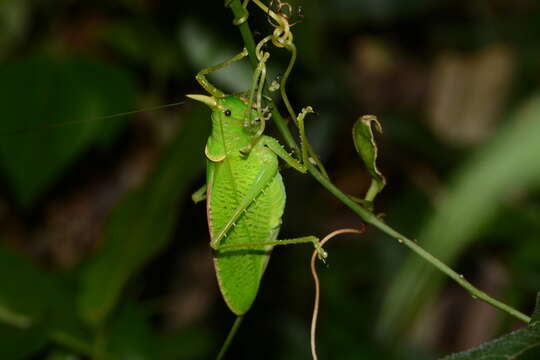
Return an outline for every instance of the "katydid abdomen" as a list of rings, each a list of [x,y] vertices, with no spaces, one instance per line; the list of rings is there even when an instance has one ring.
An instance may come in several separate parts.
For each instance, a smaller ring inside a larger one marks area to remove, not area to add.
[[[220,99],[199,98],[209,101],[213,108],[212,117],[212,132],[208,140],[205,153],[208,159],[207,170],[207,214],[211,243],[215,249],[214,260],[219,287],[227,304],[233,313],[241,315],[247,312],[255,299],[271,250],[271,246],[257,246],[246,248],[226,248],[232,245],[239,244],[262,243],[276,240],[280,226],[285,204],[285,190],[281,176],[278,171],[278,160],[276,154],[264,145],[264,141],[253,141],[252,133],[243,126],[246,106],[238,97],[228,97]],[[246,147],[250,148],[246,154]]]
[[[208,224],[211,238],[217,237],[249,191],[261,170],[261,166],[274,168],[274,175],[265,187],[246,209],[221,241],[220,246],[251,243],[258,243],[276,240],[279,230],[285,203],[285,190],[281,176],[277,170],[277,159],[275,154],[262,145],[256,145],[245,159],[237,149],[237,154],[230,154],[223,160],[219,162],[208,161],[209,174],[213,174],[213,180],[209,179],[207,197]],[[247,248],[218,249],[215,253],[214,260],[219,287],[228,306],[236,315],[241,315],[248,311],[256,296],[260,282],[270,255],[271,246]]]
[[[210,236],[210,244],[214,251],[214,260],[219,286],[226,303],[234,314],[243,315],[249,310],[255,298],[273,246],[306,243],[312,243],[318,252],[319,258],[324,259],[326,254],[319,244],[319,240],[314,235],[293,239],[277,240],[285,203],[285,190],[281,176],[278,171],[278,157],[284,160],[287,164],[301,172],[306,172],[306,167],[287,152],[276,139],[261,134],[264,127],[264,116],[252,108],[249,101],[235,96],[227,96],[207,82],[204,75],[213,68],[208,68],[198,74],[197,78],[203,87],[209,91],[212,96],[200,95],[186,95],[192,99],[205,103],[212,111],[212,131],[207,142],[205,153],[208,160],[206,189],[207,207],[207,214]],[[298,119],[300,123],[304,116],[313,110],[306,108]],[[223,64],[225,64],[245,56],[245,51]],[[193,197],[199,199],[203,188],[195,193]]]

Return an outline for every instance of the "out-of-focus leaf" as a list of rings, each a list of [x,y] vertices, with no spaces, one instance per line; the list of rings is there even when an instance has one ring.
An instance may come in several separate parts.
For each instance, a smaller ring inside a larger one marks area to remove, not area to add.
[[[27,29],[30,12],[30,7],[27,0],[4,0],[0,2],[0,58],[4,58],[14,46],[23,40],[25,33]]]
[[[215,342],[223,340],[213,338],[212,334],[202,330],[193,329],[183,330],[160,336],[156,340],[154,353],[156,359],[165,360],[200,360],[212,358],[217,347]]]
[[[0,305],[0,323],[5,323],[10,324],[18,328],[28,328],[31,324],[31,319],[25,315],[14,312],[13,310],[5,306]]]
[[[80,359],[78,356],[72,353],[65,351],[58,350],[54,350],[47,356],[46,360],[76,360]]]
[[[41,350],[48,342],[46,329],[39,327],[34,327],[27,329],[20,329],[8,325],[0,324],[0,359],[6,359],[13,360],[24,359],[33,354]]]
[[[540,346],[540,292],[537,297],[536,308],[531,318],[531,322],[528,327],[515,331],[483,344],[472,349],[445,357],[444,360],[500,360],[515,359],[520,355],[534,348]]]
[[[120,120],[96,121],[88,121],[69,126],[42,128],[51,124],[89,119],[133,109],[134,87],[132,79],[125,71],[95,62],[79,59],[55,60],[47,58],[34,58],[28,60],[0,66],[0,106],[3,115],[0,124],[0,169],[14,191],[17,200],[22,206],[27,207],[61,176],[64,170],[84,151],[90,146],[99,142],[109,141],[121,124]]]
[[[125,284],[140,268],[166,245],[170,238],[179,215],[177,202],[186,196],[190,185],[200,174],[204,167],[204,143],[210,129],[209,113],[198,111],[185,119],[185,123],[178,138],[171,146],[159,167],[147,184],[142,188],[130,194],[113,212],[106,229],[103,249],[91,262],[83,274],[82,290],[79,299],[79,311],[87,323],[100,324],[113,308]]]
[[[382,133],[382,128],[376,117],[372,115],[364,115],[357,120],[353,127],[353,140],[356,150],[363,161],[372,179],[371,185],[366,194],[365,199],[367,202],[372,203],[377,194],[383,189],[386,184],[386,180],[385,178],[378,168],[376,163],[377,161],[378,149],[373,135],[372,124],[379,133]]]
[[[40,349],[47,341],[49,332],[61,331],[73,333],[78,333],[79,329],[76,320],[75,306],[71,298],[59,279],[33,265],[23,258],[12,253],[4,247],[0,245],[0,298],[0,308],[4,315],[0,320],[5,324],[0,325],[0,359],[17,359]]]
[[[24,259],[13,254],[1,245],[0,247],[0,289],[0,307],[4,309],[3,312],[19,318],[29,325],[42,319],[53,310],[55,302],[63,302],[61,290],[58,282],[50,276],[37,268]]]
[[[374,20],[386,20],[394,18],[405,18],[425,9],[431,4],[429,1],[423,0],[400,1],[396,0],[375,0],[357,1],[337,0],[330,3],[326,10],[325,15],[329,18],[344,22],[357,23],[367,19]]]
[[[130,359],[136,360],[155,359],[152,352],[153,342],[153,336],[148,314],[134,304],[129,303],[123,306],[113,320],[109,333],[109,341],[108,352],[112,355],[121,359],[129,360]]]
[[[472,243],[495,216],[508,197],[524,189],[538,188],[540,184],[540,168],[538,162],[540,151],[540,97],[536,96],[524,105],[515,115],[509,127],[502,129],[498,137],[488,144],[459,172],[445,199],[439,205],[437,211],[420,234],[419,241],[422,247],[448,264],[452,264],[464,249]],[[433,267],[414,255],[411,255],[393,281],[385,298],[379,329],[384,336],[391,337],[405,330],[423,305],[430,302],[442,277]]]
[[[445,360],[501,360],[514,359],[525,352],[534,348],[540,346],[540,327],[536,325],[519,330],[513,332],[479,346],[470,350],[448,356],[443,359]]]
[[[187,72],[191,73],[191,69],[185,65],[186,57],[178,51],[178,43],[169,40],[159,28],[148,18],[130,17],[128,20],[111,23],[106,34],[105,40],[107,45],[119,52],[132,61],[141,66],[147,66],[151,70],[152,74],[156,79],[165,80],[165,77],[171,78],[176,74]]]

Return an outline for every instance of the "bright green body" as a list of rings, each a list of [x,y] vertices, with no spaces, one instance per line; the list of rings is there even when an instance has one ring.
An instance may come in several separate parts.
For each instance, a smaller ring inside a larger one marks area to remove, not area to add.
[[[281,176],[278,171],[278,160],[276,154],[265,145],[265,136],[260,137],[246,156],[241,151],[251,144],[254,136],[243,126],[246,106],[239,98],[230,96],[218,100],[219,109],[212,111],[212,132],[207,142],[206,153],[208,159],[207,170],[207,215],[210,234],[212,242],[218,238],[229,221],[245,199],[250,199],[245,210],[219,242],[219,247],[237,244],[258,243],[276,240],[280,226],[285,204],[285,190]],[[255,299],[271,250],[271,246],[259,246],[251,248],[216,249],[214,259],[217,277],[221,292],[229,308],[238,316],[247,312]]]
[[[241,53],[221,64],[201,70],[197,75],[197,80],[211,96],[191,94],[186,96],[209,106],[212,111],[212,133],[208,139],[205,151],[207,159],[207,184],[192,195],[195,202],[202,200],[206,191],[207,214],[210,236],[210,245],[214,250],[214,260],[219,287],[226,302],[232,312],[240,316],[248,311],[255,298],[273,246],[308,243],[312,242],[321,260],[327,256],[316,237],[309,236],[283,240],[277,240],[285,203],[285,190],[281,176],[278,171],[278,156],[291,167],[303,173],[307,170],[306,165],[293,157],[273,138],[263,135],[265,116],[260,104],[260,90],[257,104],[253,104],[253,90],[249,101],[235,96],[228,96],[207,81],[206,75],[248,55],[245,48]],[[304,134],[303,119],[313,109],[306,107],[296,119],[302,141],[302,159],[306,159],[308,151]],[[256,69],[254,87],[262,73],[263,60]],[[260,80],[259,89],[263,86]]]

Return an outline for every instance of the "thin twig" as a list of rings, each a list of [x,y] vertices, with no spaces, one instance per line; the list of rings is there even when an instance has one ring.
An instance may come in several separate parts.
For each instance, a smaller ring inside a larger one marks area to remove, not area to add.
[[[377,228],[406,246],[418,255],[455,281],[469,292],[473,298],[477,298],[527,323],[530,323],[530,317],[511,307],[491,297],[484,292],[478,289],[465,279],[463,275],[459,274],[434,256],[429,253],[421,247],[414,241],[409,239],[385,223],[370,212],[351,199],[329,181],[313,166],[309,165],[308,171],[314,178],[337,198],[351,209],[367,223]]]
[[[316,249],[312,254],[310,266],[311,271],[314,281],[315,293],[313,311],[311,325],[310,337],[311,351],[313,360],[317,360],[318,359],[316,351],[316,336],[317,322],[320,300],[320,283],[316,268],[316,262],[319,253]],[[365,230],[365,225],[361,224],[363,225],[360,230],[356,229],[343,229],[337,230],[327,235],[320,243],[321,248],[328,241],[334,237],[340,234],[347,233],[363,233]]]
[[[239,328],[244,317],[242,316],[237,316],[237,317],[234,322],[225,341],[222,346],[218,355],[217,354],[216,360],[222,360],[226,353],[231,343],[235,336],[238,329]]]

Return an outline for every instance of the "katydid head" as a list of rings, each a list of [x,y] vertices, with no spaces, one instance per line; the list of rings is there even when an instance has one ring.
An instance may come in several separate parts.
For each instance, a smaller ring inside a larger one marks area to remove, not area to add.
[[[246,121],[245,121],[247,113],[247,106],[246,101],[236,96],[229,96],[218,98],[212,96],[200,95],[186,95],[190,98],[201,102],[207,105],[212,111],[212,117],[213,121],[229,127],[245,127]],[[252,110],[251,116],[254,120],[257,116],[256,111]]]

